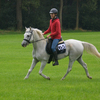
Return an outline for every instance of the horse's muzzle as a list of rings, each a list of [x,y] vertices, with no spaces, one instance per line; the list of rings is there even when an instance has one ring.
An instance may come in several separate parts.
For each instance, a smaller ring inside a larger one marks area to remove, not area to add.
[[[29,43],[23,40],[21,44],[23,47],[26,47],[28,44]]]
[[[22,44],[22,47],[26,47],[26,45],[24,44]]]

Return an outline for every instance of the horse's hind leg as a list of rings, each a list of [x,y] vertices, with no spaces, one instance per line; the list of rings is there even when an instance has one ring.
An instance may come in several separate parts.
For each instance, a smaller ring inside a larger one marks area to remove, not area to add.
[[[71,71],[73,63],[75,62],[70,60],[69,59],[69,63],[67,71],[63,78],[60,80],[64,80],[68,73]]]
[[[33,59],[32,64],[29,70],[28,71],[28,72],[24,79],[28,79],[31,72],[37,63],[39,61],[35,59]]]
[[[93,79],[92,78],[89,74],[87,67],[87,64],[83,62],[85,61],[82,60],[82,56],[80,56],[77,60],[83,67],[85,70],[86,74],[89,79]]]

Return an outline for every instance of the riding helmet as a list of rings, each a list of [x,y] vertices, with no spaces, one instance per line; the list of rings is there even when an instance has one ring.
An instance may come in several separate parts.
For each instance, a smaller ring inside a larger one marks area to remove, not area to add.
[[[51,14],[52,13],[57,14],[58,12],[59,11],[55,8],[52,8],[49,13]]]

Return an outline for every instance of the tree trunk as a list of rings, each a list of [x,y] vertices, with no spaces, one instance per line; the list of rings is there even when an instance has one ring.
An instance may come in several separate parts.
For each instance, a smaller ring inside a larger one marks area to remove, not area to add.
[[[21,2],[22,4],[21,0],[17,0],[16,11],[17,23],[17,29],[20,30],[22,29],[22,12],[21,9],[22,11],[21,6],[22,5]]]
[[[77,0],[77,7],[76,12],[77,10],[76,22],[76,28],[74,29],[78,30],[79,26],[79,7],[78,9],[79,5],[78,3],[80,2]]]
[[[0,1],[0,14],[1,12],[1,0]]]
[[[63,4],[63,0],[60,0],[60,18],[61,28],[62,30],[62,14]]]

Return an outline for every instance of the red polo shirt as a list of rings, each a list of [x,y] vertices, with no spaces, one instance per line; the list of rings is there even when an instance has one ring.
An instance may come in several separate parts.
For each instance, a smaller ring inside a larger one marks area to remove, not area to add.
[[[43,33],[46,34],[51,32],[50,36],[51,36],[52,39],[60,39],[61,37],[61,33],[60,20],[57,18],[53,20],[51,19],[50,18],[50,23],[49,28]]]

